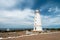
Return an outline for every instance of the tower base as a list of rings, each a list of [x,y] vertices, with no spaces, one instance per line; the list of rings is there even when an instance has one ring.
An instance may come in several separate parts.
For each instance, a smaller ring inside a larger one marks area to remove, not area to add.
[[[34,27],[33,31],[40,32],[44,31],[43,30],[42,27],[38,26],[40,27]]]

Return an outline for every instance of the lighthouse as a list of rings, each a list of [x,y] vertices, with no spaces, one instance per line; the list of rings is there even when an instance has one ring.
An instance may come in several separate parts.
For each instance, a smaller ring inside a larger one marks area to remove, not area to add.
[[[41,24],[42,26],[41,21],[40,10],[35,10],[35,14],[34,21],[34,27],[33,31],[43,31],[42,28]]]

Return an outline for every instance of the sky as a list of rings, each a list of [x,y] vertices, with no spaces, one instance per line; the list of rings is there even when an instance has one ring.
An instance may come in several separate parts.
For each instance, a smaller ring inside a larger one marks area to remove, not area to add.
[[[0,0],[0,28],[33,28],[34,27],[33,23],[34,25],[34,14],[35,16],[34,11],[37,9],[41,10],[40,11],[41,19],[42,27],[45,28],[60,28],[60,7],[59,3],[60,5],[60,0]]]

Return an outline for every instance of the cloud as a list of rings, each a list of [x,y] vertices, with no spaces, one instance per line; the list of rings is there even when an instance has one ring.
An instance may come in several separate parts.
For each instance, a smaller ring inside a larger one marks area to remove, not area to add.
[[[6,9],[17,8],[23,8],[21,7],[25,8],[28,7],[32,7],[34,3],[34,1],[32,0],[0,0],[0,9]]]
[[[47,3],[43,5],[40,7],[41,12],[42,16],[41,14],[42,20],[42,26],[46,27],[50,27],[53,28],[51,27],[56,28],[54,27],[60,26],[60,10],[59,5],[56,5],[58,4],[54,2],[50,2],[48,3]],[[60,28],[60,27],[59,27],[59,28]]]
[[[56,7],[52,8],[53,7],[49,8],[48,12],[59,13],[60,13],[60,7],[59,9],[56,5]]]
[[[25,9],[23,10],[11,10],[13,11],[5,10],[0,10],[0,22],[3,23],[9,24],[7,23],[12,24],[25,24],[28,25],[33,23],[29,21],[29,20],[33,21],[31,20],[32,18],[28,16],[34,16],[34,11],[31,9]],[[27,22],[27,20],[28,20],[28,21]]]
[[[26,25],[33,25],[33,21],[34,19],[33,18],[34,17],[34,10],[30,9],[33,5],[34,4],[34,0],[0,0],[0,23],[2,23],[2,24],[11,24],[11,25],[25,25],[26,26]],[[41,13],[42,15],[41,15],[41,18],[42,18],[42,26],[60,25],[60,21],[59,21],[60,19],[59,18],[60,18],[60,8],[58,8],[58,6],[55,3],[52,2],[52,3],[50,2],[43,5],[40,7]],[[13,9],[14,8],[14,10],[10,10],[11,7]],[[25,8],[22,11],[21,8]],[[6,11],[5,9],[7,9]],[[2,10],[2,9],[4,9]],[[46,11],[48,11],[46,12]],[[52,14],[50,15],[50,14]],[[8,8],[8,9],[7,9]],[[45,15],[46,14],[46,15]],[[52,16],[51,16],[52,15]]]
[[[0,10],[0,23],[10,24],[15,25],[33,25],[33,22],[34,18],[33,20],[34,14],[34,10],[26,8],[27,9],[21,10]],[[54,17],[43,15],[41,15],[41,20],[42,18],[41,22],[42,20],[42,26],[46,27],[47,26],[56,25],[60,25],[60,19],[59,15],[56,15],[56,18],[54,15]]]
[[[24,26],[29,25],[33,25],[33,23],[34,17],[33,19],[34,15],[34,10],[26,8],[27,9],[21,10],[0,10],[0,23],[6,24],[17,25],[26,25]],[[59,15],[56,15],[56,17],[47,16],[45,15],[41,15],[42,26],[46,27],[47,26],[56,25],[60,25],[60,19]]]
[[[3,28],[3,27],[7,27],[8,28],[9,25],[12,28],[12,26],[14,26],[14,29],[17,26],[17,27],[23,25],[24,26],[32,25],[33,24],[33,16],[34,16],[34,11],[32,9],[30,9],[33,6],[34,3],[34,0],[0,0],[0,26],[2,26],[0,28],[2,27]],[[21,10],[23,8],[23,10]],[[5,25],[5,26],[4,26]],[[15,25],[15,26],[14,25]]]
[[[30,7],[31,8],[33,6],[34,2],[34,0],[21,0],[23,1],[19,0],[18,4],[20,8],[21,7],[28,7],[26,8]]]
[[[17,2],[17,0],[0,0],[0,8],[4,8],[11,7],[15,6]]]
[[[48,26],[52,28],[51,25],[53,26],[60,25],[60,17],[57,16],[57,17],[45,16],[42,15],[41,18],[42,16],[42,26],[47,27]]]

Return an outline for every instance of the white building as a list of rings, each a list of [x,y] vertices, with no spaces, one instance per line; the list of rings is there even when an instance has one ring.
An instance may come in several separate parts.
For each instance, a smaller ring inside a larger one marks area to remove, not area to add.
[[[34,27],[33,31],[44,31],[42,30],[41,21],[40,10],[36,10],[35,12],[34,23]]]

